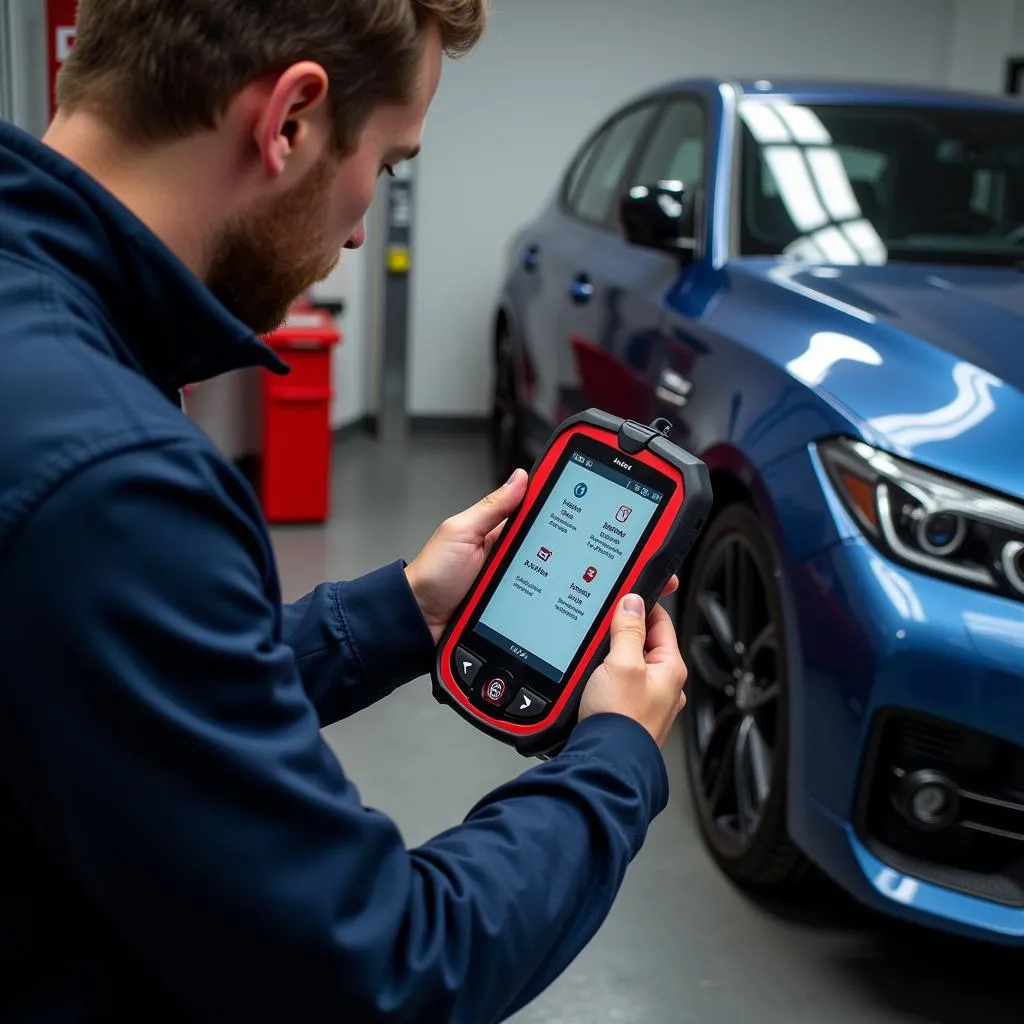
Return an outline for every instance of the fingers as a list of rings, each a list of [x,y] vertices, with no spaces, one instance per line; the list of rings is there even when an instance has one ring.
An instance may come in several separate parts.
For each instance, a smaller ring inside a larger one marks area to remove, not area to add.
[[[484,544],[484,549],[485,555],[490,553],[490,552],[501,535],[508,520],[504,520],[487,535]]]
[[[670,615],[661,605],[655,605],[648,618],[646,644],[649,661],[652,656],[656,656],[655,660],[661,660],[662,656],[678,656],[679,652],[676,631]]]
[[[670,596],[676,592],[677,592],[680,586],[680,582],[677,575],[673,575],[669,580],[662,592],[662,597]]]
[[[630,594],[625,596],[619,603],[612,621],[611,630],[610,660],[625,666],[644,662],[644,647],[647,635],[644,600],[637,595]]]
[[[687,671],[679,649],[676,629],[670,616],[660,605],[656,605],[651,614],[648,621],[647,649],[646,660],[652,671],[657,674],[668,673],[663,677],[667,683],[671,678],[675,685],[684,686],[687,676]],[[680,711],[685,704],[685,696],[680,694]]]
[[[454,521],[460,530],[466,531],[481,539],[486,538],[499,527],[515,510],[521,503],[526,494],[528,475],[524,470],[517,469],[505,485],[488,495],[475,505],[455,517]]]

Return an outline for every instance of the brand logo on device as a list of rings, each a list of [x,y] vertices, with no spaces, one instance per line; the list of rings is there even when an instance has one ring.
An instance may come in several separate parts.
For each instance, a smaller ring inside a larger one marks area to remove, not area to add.
[[[628,471],[631,471],[633,467],[633,464],[628,463],[617,458],[613,458],[614,464]]]

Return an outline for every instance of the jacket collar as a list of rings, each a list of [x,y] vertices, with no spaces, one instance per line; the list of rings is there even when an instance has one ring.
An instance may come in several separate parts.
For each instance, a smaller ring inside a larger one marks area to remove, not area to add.
[[[202,283],[136,216],[88,174],[34,137],[0,121],[0,249],[35,264],[43,272],[84,293],[109,316],[126,350],[117,355],[142,371],[162,390],[172,390],[237,369],[259,365],[280,374],[289,369],[251,330],[229,312]]]

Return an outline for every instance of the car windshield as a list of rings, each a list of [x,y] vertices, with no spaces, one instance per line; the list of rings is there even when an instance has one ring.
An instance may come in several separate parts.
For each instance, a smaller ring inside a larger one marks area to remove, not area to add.
[[[971,109],[895,106],[848,106],[760,100],[741,105],[742,139],[739,248],[742,255],[783,256],[798,260],[842,264],[880,264],[893,261],[1012,265],[1024,261],[1024,114]]]

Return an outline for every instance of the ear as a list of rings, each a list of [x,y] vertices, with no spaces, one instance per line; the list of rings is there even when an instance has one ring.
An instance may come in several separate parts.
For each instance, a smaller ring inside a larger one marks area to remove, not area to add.
[[[253,131],[265,171],[269,177],[276,178],[283,174],[287,164],[300,147],[308,149],[316,137],[314,113],[320,112],[328,93],[328,80],[326,72],[319,64],[306,61],[290,66],[272,82],[271,90],[264,100]]]

